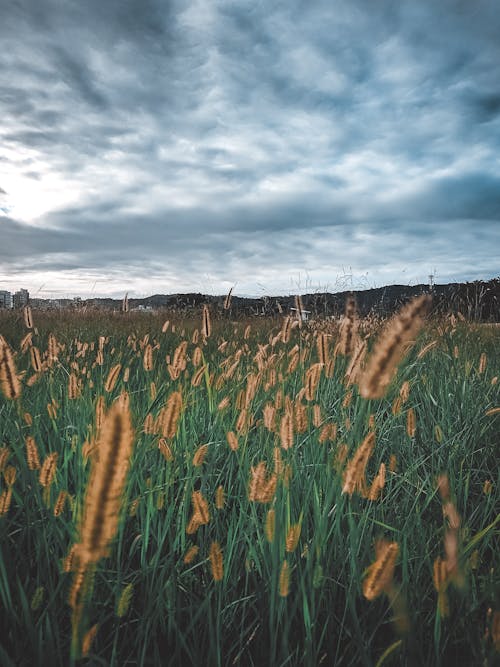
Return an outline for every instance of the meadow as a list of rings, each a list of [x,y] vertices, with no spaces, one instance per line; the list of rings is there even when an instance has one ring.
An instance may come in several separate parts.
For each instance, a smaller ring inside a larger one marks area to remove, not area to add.
[[[190,319],[170,313],[0,312],[0,664],[4,667],[24,665],[361,665],[495,665],[500,655],[499,492],[500,328],[467,322],[459,314],[437,319],[426,314],[426,299],[412,304],[387,323],[374,318],[357,319],[354,303],[348,303],[343,321],[302,322],[285,317],[232,320],[231,311],[203,312]]]

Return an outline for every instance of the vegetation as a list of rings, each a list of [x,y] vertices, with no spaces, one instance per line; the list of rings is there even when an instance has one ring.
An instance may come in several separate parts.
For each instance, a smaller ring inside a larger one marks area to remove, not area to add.
[[[285,317],[232,322],[226,312],[212,322],[207,308],[197,320],[165,320],[159,314],[84,314],[0,313],[0,664],[5,665],[321,665],[494,665],[500,650],[500,625],[498,432],[500,415],[498,329],[451,318],[423,323],[427,300],[421,296],[387,324],[357,316],[354,302],[349,303],[343,321],[302,322]]]

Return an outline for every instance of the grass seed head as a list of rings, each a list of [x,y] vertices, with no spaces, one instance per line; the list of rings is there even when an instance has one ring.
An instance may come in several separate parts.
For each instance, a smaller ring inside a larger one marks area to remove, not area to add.
[[[193,456],[192,463],[194,467],[201,467],[205,461],[206,456],[209,448],[207,444],[198,447],[194,455]]]
[[[23,317],[26,328],[31,329],[33,328],[33,324],[32,311],[30,306],[25,306],[23,309]]]
[[[375,435],[372,430],[366,437],[356,451],[354,455],[347,465],[344,474],[343,481],[344,483],[342,493],[347,493],[351,495],[356,491],[363,493],[365,486],[365,472],[368,461],[372,455],[375,444]]]
[[[55,477],[57,466],[58,456],[58,452],[53,452],[46,457],[42,466],[40,470],[39,481],[42,487],[47,488],[53,483]]]
[[[38,449],[35,439],[31,436],[27,436],[25,440],[26,450],[27,463],[30,470],[38,470],[41,468],[39,456]]]
[[[133,583],[129,583],[123,588],[118,601],[117,606],[116,617],[120,618],[124,617],[127,613],[132,599],[133,593]]]
[[[294,424],[293,415],[290,411],[286,411],[281,420],[280,429],[280,435],[281,447],[286,450],[290,449],[293,445],[294,439]]]
[[[77,549],[80,564],[94,563],[107,555],[110,543],[116,534],[124,489],[134,441],[134,433],[132,427],[130,411],[126,401],[116,401],[106,415],[101,431],[98,444],[99,456],[93,459],[91,471],[86,491],[82,518],[79,531],[80,541]]]
[[[0,387],[6,399],[10,400],[14,400],[19,398],[21,394],[21,385],[16,370],[13,355],[6,341],[2,337],[0,340]]]
[[[204,497],[201,491],[193,491],[192,496],[193,515],[197,517],[197,522],[201,525],[207,525],[210,521],[210,513],[208,503]]]
[[[223,578],[223,553],[220,544],[216,540],[211,543],[209,555],[212,575],[215,582],[221,581]]]
[[[192,545],[187,551],[183,559],[183,563],[186,564],[191,564],[197,555],[199,551],[199,546],[197,545]]]
[[[202,325],[201,330],[202,334],[205,338],[209,338],[212,330],[211,323],[210,313],[207,305],[203,305]]]
[[[58,495],[54,508],[53,513],[55,517],[60,516],[64,509],[68,496],[68,492],[65,490],[61,490]]]
[[[290,585],[290,568],[286,559],[285,559],[282,564],[280,571],[279,580],[279,593],[280,597],[287,597],[289,593]]]
[[[266,515],[265,530],[266,539],[270,543],[274,542],[275,530],[275,509],[269,509]]]
[[[358,341],[357,334],[358,324],[356,300],[354,296],[350,295],[346,301],[345,313],[340,326],[340,340],[337,352],[342,355],[348,356],[352,355]]]
[[[413,438],[415,437],[416,429],[416,418],[415,413],[413,408],[409,408],[407,412],[406,430],[408,437]]]
[[[392,583],[396,561],[399,553],[399,546],[397,542],[380,541],[377,546],[377,559],[369,568],[368,574],[363,583],[363,594],[370,601],[375,599],[383,592],[387,592]]]
[[[233,431],[229,431],[226,435],[226,438],[229,446],[232,451],[237,451],[239,447],[239,444],[238,437]]]
[[[215,505],[217,510],[223,510],[225,505],[225,494],[224,489],[222,485],[218,485],[215,496]]]
[[[182,396],[180,391],[176,391],[171,394],[163,411],[161,428],[163,437],[171,439],[174,438],[177,432],[178,422],[181,414],[182,406]]]
[[[423,324],[423,319],[430,307],[431,299],[430,295],[422,295],[412,300],[393,317],[376,343],[365,368],[359,379],[360,394],[365,398],[381,398],[386,392],[408,347],[415,337]]]
[[[289,529],[286,537],[285,546],[285,550],[290,553],[295,551],[297,547],[301,532],[301,523],[296,523],[291,525]]]
[[[38,347],[32,346],[30,349],[31,366],[36,373],[40,373],[42,370],[42,362],[40,352]]]
[[[107,393],[111,393],[116,385],[121,369],[121,364],[115,364],[110,370],[106,380],[104,388]]]
[[[9,486],[0,493],[0,517],[4,516],[8,513],[12,499],[12,488],[13,487]]]

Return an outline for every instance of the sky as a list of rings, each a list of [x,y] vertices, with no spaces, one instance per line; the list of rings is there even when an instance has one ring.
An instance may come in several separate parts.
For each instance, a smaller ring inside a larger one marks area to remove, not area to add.
[[[0,289],[28,288],[37,297],[142,296],[159,293],[194,292],[223,295],[232,286],[236,295],[271,295],[427,282],[430,273],[438,283],[494,278],[500,275],[500,17],[498,0],[112,0],[3,0],[0,30]]]

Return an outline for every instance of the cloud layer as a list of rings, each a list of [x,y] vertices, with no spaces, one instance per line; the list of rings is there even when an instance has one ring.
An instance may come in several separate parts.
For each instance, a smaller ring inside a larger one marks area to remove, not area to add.
[[[0,288],[25,286],[41,294],[135,294],[196,290],[220,294],[236,282],[238,293],[255,294],[345,287],[346,280],[356,287],[423,281],[436,269],[438,281],[484,279],[499,274],[500,220],[500,43],[500,15],[495,2],[358,0],[299,2],[123,0],[96,1],[26,0],[8,3],[0,24],[0,146]]]

